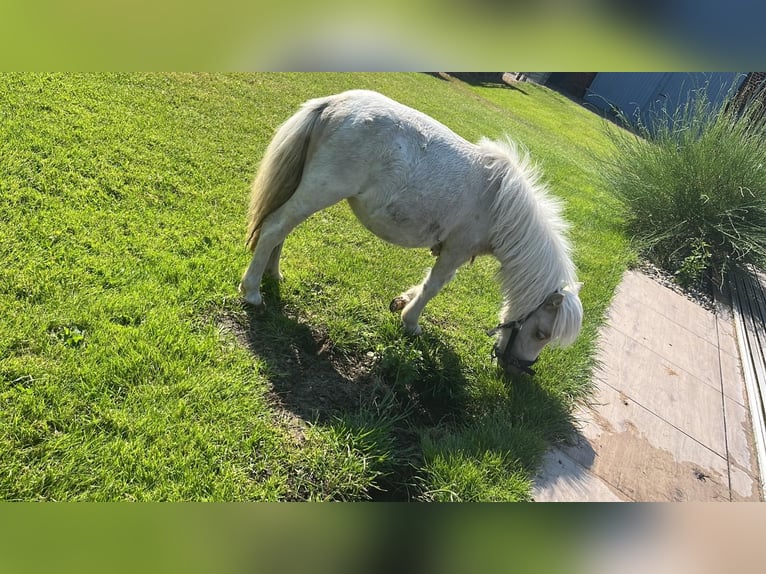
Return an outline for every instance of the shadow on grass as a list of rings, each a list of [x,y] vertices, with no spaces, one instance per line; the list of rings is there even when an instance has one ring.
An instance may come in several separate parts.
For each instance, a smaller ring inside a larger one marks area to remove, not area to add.
[[[368,440],[369,452],[383,460],[375,486],[367,494],[374,500],[399,501],[425,498],[428,459],[437,455],[449,458],[455,456],[480,461],[489,451],[514,452],[513,464],[528,473],[533,473],[548,440],[555,440],[572,430],[568,411],[532,380],[525,377],[505,383],[512,386],[511,398],[492,405],[491,411],[472,412],[465,366],[451,347],[434,336],[409,337],[401,333],[387,338],[387,342],[369,350],[352,350],[336,347],[328,334],[327,328],[310,322],[283,302],[276,283],[267,281],[264,286],[265,309],[257,309],[244,305],[224,310],[217,320],[220,325],[233,332],[239,341],[264,364],[266,374],[273,386],[273,399],[278,406],[307,423],[344,429]],[[429,446],[424,449],[424,436]]]
[[[519,92],[525,95],[528,95],[508,73],[502,72],[430,72],[426,74],[449,82],[450,77],[471,85],[481,87],[511,89]]]
[[[460,359],[449,346],[433,337],[408,337],[402,333],[387,344],[378,345],[375,349],[352,349],[336,347],[325,326],[310,321],[283,301],[277,283],[267,280],[262,287],[266,308],[257,309],[242,303],[231,305],[219,312],[216,321],[223,328],[233,333],[239,342],[264,365],[264,373],[272,384],[272,398],[278,407],[309,424],[339,428],[365,438],[372,455],[380,454],[386,461],[376,482],[376,490],[368,493],[374,500],[408,500],[415,497],[415,474],[422,465],[419,429],[444,423],[456,424],[465,413],[466,384]]]
[[[281,405],[308,422],[326,422],[356,411],[392,392],[404,405],[411,419],[423,423],[459,418],[464,401],[466,384],[460,359],[449,346],[431,336],[409,337],[403,334],[388,345],[381,345],[375,349],[352,349],[336,347],[325,326],[313,323],[301,316],[300,312],[285,305],[275,282],[267,281],[264,286],[265,309],[256,309],[246,305],[228,315],[224,320],[250,352],[265,363],[267,374]]]

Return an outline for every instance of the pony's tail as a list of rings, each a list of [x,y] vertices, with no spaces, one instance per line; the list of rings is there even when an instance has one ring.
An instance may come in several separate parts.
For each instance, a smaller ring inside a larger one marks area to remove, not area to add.
[[[265,218],[281,206],[293,195],[301,180],[308,150],[311,135],[316,127],[322,113],[329,103],[327,99],[319,99],[306,102],[300,110],[279,127],[267,148],[252,185],[248,215],[247,236],[247,248],[254,250],[259,238],[261,226]]]

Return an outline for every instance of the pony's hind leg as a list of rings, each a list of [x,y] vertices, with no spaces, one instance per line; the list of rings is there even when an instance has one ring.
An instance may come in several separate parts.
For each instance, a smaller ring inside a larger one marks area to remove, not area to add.
[[[260,286],[264,272],[280,278],[279,261],[284,240],[295,227],[314,213],[338,202],[348,196],[337,191],[327,192],[326,187],[313,181],[310,175],[304,174],[304,179],[292,197],[284,204],[264,219],[251,261],[240,282],[239,291],[247,303],[260,307],[263,303]]]
[[[284,242],[282,242],[273,249],[267,263],[264,273],[280,281],[284,278],[283,277],[280,271],[279,263]]]
[[[257,307],[263,304],[260,286],[263,275],[267,273],[277,278],[281,277],[279,270],[279,259],[284,240],[293,228],[306,218],[291,210],[288,202],[265,219],[252,257],[239,285],[239,291],[247,303]]]

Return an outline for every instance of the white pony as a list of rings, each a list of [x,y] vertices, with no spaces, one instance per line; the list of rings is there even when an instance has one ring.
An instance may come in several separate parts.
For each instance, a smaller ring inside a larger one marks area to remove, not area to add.
[[[391,311],[400,311],[404,328],[415,335],[421,332],[418,321],[425,305],[453,278],[458,267],[479,255],[492,254],[500,261],[499,275],[504,298],[499,325],[489,333],[498,335],[493,352],[507,371],[532,373],[531,367],[546,344],[570,345],[580,332],[582,315],[578,284],[559,202],[549,195],[527,154],[521,154],[512,141],[494,142],[483,139],[475,146],[430,117],[372,91],[355,90],[328,97],[310,100],[278,129],[267,149],[253,184],[248,221],[248,247],[255,252],[238,288],[246,301],[255,306],[263,305],[260,285],[264,272],[280,279],[279,260],[285,237],[311,214],[346,199],[359,221],[380,238],[404,247],[430,247],[437,260],[423,282],[391,301]]]

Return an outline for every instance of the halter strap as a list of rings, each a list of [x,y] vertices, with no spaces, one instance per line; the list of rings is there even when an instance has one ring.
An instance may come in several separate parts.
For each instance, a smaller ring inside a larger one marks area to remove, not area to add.
[[[520,331],[521,325],[516,324],[516,326],[508,326],[513,329],[504,349],[500,352],[497,344],[494,345],[491,354],[492,358],[497,359],[504,365],[509,365],[533,377],[535,373],[531,367],[536,363],[537,359],[529,361],[517,358],[511,355],[511,348],[516,337]]]
[[[505,365],[510,365],[533,377],[535,373],[531,367],[537,362],[537,358],[531,361],[523,360],[515,357],[510,354],[510,350],[515,339],[524,324],[529,318],[533,314],[545,304],[545,300],[540,305],[520,320],[513,320],[502,323],[487,331],[487,335],[492,336],[503,329],[512,329],[509,339],[501,354],[496,343],[494,346],[491,353],[492,358],[498,359]],[[554,293],[561,292],[558,288]]]
[[[511,328],[512,329],[520,329],[529,316],[528,316],[521,320],[514,320],[499,324],[493,328],[486,331],[487,336],[494,336],[498,332],[503,329]]]
[[[501,354],[497,342],[493,347],[491,354],[492,358],[497,359],[504,365],[509,365],[533,377],[535,373],[531,367],[535,364],[537,358],[531,361],[522,360],[511,355],[511,349],[514,341],[524,323],[531,314],[521,320],[514,320],[499,324],[495,327],[486,332],[491,336],[495,334],[500,330],[509,328],[512,329],[511,334]]]
[[[492,336],[502,329],[510,328],[515,329],[520,329],[527,320],[547,302],[548,296],[544,301],[534,309],[521,319],[517,319],[498,324],[493,328],[486,331],[487,335]],[[557,289],[551,294],[559,293],[563,290]]]

